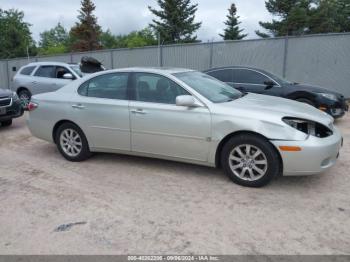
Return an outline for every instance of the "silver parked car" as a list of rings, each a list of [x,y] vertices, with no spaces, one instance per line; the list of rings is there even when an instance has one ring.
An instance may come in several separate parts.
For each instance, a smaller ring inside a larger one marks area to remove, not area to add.
[[[195,71],[183,69],[159,69],[131,68],[98,73],[71,83],[56,92],[34,96],[29,105],[28,125],[33,135],[39,138],[56,143],[61,154],[70,161],[81,161],[89,158],[92,152],[109,152],[159,158],[192,163],[214,167],[222,167],[232,180],[240,185],[257,187],[265,185],[274,177],[280,174],[289,175],[308,175],[324,172],[336,163],[342,143],[342,136],[334,125],[332,117],[308,105],[286,99],[254,94],[244,94],[205,74]]]
[[[71,64],[55,62],[34,62],[36,63],[31,63],[21,68],[14,77],[13,84],[12,88],[18,95],[22,102],[25,107],[28,103],[32,95],[48,92],[52,92],[55,91],[74,80],[81,78],[83,75],[78,64]]]

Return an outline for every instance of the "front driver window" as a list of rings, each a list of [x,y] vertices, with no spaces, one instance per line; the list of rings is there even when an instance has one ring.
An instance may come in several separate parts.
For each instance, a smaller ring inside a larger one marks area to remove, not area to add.
[[[64,79],[64,75],[68,73],[73,75],[67,68],[59,66],[57,66],[56,69],[56,78],[60,79]]]
[[[170,104],[176,104],[176,97],[182,95],[191,95],[187,91],[177,84],[171,80],[163,76],[154,74],[144,73],[135,73],[134,76],[134,80],[135,100],[137,101],[157,103]]]

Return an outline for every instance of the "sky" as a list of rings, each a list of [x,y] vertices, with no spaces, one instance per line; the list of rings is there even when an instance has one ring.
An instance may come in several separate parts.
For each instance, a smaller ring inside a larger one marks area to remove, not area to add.
[[[77,20],[78,11],[80,7],[80,0],[10,0],[0,0],[0,9],[7,9],[14,8],[24,11],[25,15],[25,21],[32,24],[31,30],[36,41],[39,40],[40,33],[53,27],[59,22],[69,29]],[[110,29],[113,34],[126,34],[132,31],[142,29],[148,25],[154,17],[148,9],[148,6],[157,7],[157,0],[93,0],[96,6],[95,14],[98,18],[98,22],[104,30]],[[232,0],[192,0],[193,3],[198,3],[198,10],[196,14],[196,21],[202,21],[201,29],[197,31],[198,38],[204,42],[222,40],[218,34],[222,32],[228,11],[227,10],[232,2]],[[241,22],[241,27],[245,29],[245,33],[248,33],[248,39],[257,38],[254,31],[259,29],[258,21],[266,21],[271,20],[271,16],[266,10],[264,0],[234,0],[237,7]]]

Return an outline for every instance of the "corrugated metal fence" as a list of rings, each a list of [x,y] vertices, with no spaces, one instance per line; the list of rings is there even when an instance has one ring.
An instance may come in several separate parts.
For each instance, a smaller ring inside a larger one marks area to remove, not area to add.
[[[82,56],[88,55],[97,58],[108,68],[117,68],[137,66],[156,66],[189,68],[200,70],[216,67],[235,65],[258,67],[284,77],[291,81],[323,86],[343,93],[346,97],[350,98],[350,34],[328,34],[296,37],[219,42],[163,46],[161,48],[155,47],[107,50],[84,53],[75,53],[49,57],[37,57],[29,59],[0,60],[0,87],[11,88],[11,79],[19,68],[29,62],[40,61],[79,62]]]

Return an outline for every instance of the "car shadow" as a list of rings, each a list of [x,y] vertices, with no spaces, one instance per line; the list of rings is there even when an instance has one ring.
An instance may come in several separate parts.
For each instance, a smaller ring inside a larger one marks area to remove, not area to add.
[[[113,164],[117,162],[122,165],[127,166],[131,165],[140,169],[149,170],[156,172],[167,173],[171,173],[182,176],[202,177],[208,179],[214,179],[218,182],[232,183],[228,176],[224,172],[221,168],[215,168],[180,162],[159,159],[135,156],[101,153],[95,153],[89,161],[95,162],[95,164],[104,163]],[[306,176],[282,176],[276,177],[270,184],[260,189],[273,189],[277,188],[286,190],[298,188],[313,188],[322,184],[326,174]]]

